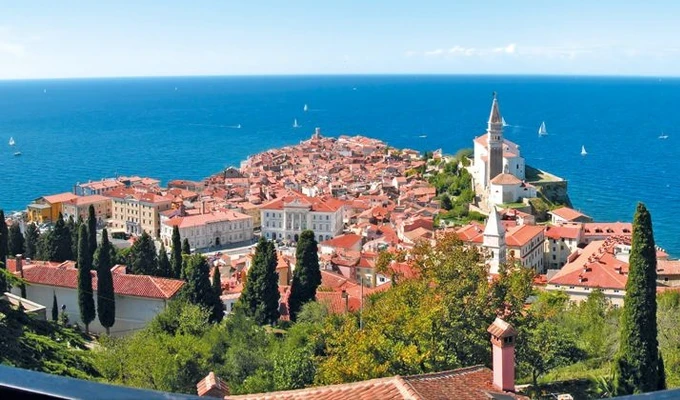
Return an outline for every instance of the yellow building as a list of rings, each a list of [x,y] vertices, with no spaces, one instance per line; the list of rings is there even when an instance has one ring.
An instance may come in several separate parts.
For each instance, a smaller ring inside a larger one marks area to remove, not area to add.
[[[106,197],[111,198],[111,212],[112,216],[108,223],[111,228],[123,230],[127,233],[134,235],[141,235],[143,231],[154,237],[158,237],[160,230],[160,213],[171,208],[171,198],[151,193],[138,192],[133,189],[117,189],[106,194]]]
[[[37,199],[32,203],[28,205],[27,210],[28,218],[29,222],[40,223],[54,222],[58,219],[58,215],[62,212],[62,207],[63,203],[79,198],[78,196],[69,192],[64,193],[41,197]]]

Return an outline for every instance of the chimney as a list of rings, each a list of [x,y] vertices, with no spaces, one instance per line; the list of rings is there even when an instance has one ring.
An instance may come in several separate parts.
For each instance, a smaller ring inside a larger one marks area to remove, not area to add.
[[[19,272],[22,279],[23,277],[24,279],[23,269],[23,265],[22,254],[17,254],[15,257],[15,264],[16,272]]]
[[[202,397],[206,397],[223,398],[229,395],[229,389],[226,383],[222,379],[218,377],[211,371],[208,375],[197,384],[197,390],[198,396]]]
[[[201,214],[205,214],[205,201],[203,200],[201,200],[201,209],[200,207]]]
[[[494,322],[489,327],[487,331],[491,334],[493,365],[493,385],[498,389],[511,392],[515,392],[515,341],[517,333],[515,329],[509,324],[500,318],[496,318]]]

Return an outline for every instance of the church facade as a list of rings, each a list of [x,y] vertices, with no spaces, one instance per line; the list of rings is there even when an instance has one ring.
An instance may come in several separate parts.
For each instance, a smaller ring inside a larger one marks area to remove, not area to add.
[[[504,122],[499,107],[498,101],[494,93],[490,115],[488,120],[486,133],[475,138],[473,142],[474,157],[470,172],[473,178],[473,186],[477,195],[481,200],[481,207],[488,209],[495,205],[517,202],[524,198],[536,197],[536,188],[525,182],[525,160],[521,155],[519,146],[503,137]]]

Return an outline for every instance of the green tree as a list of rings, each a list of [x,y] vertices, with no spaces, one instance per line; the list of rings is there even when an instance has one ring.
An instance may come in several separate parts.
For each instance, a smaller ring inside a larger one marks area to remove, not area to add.
[[[73,216],[69,216],[65,224],[70,236],[70,257],[66,258],[73,261],[77,257],[78,253],[78,242],[79,228],[82,223],[82,219],[79,217],[77,223],[73,218]]]
[[[274,244],[261,236],[255,250],[254,258],[245,283],[241,296],[238,301],[238,309],[242,311],[260,325],[275,323],[279,318],[279,306],[278,275],[276,271],[277,259]]]
[[[453,205],[451,199],[448,195],[448,194],[445,193],[441,195],[441,208],[448,211],[449,209],[450,211],[453,207]]]
[[[221,275],[218,267],[216,266],[213,270],[212,288],[215,295],[213,299],[214,302],[211,308],[211,320],[216,322],[220,322],[223,318],[225,309],[224,304],[221,300],[222,291],[221,284]]]
[[[619,394],[643,393],[658,390],[665,379],[661,380],[658,350],[657,325],[656,281],[657,273],[656,249],[653,234],[651,215],[642,202],[638,204],[634,217],[628,276],[621,319],[620,342],[615,364],[617,381],[617,390]]]
[[[9,232],[5,220],[4,211],[0,208],[0,268],[6,269],[6,260],[8,253],[9,249],[8,242],[9,238],[8,237]],[[0,274],[0,293],[3,293],[8,290],[7,281],[4,274]]]
[[[142,275],[156,275],[158,270],[158,266],[155,246],[151,237],[144,231],[131,247],[129,255],[131,271],[133,274]]]
[[[102,232],[102,238],[100,247],[96,250],[95,257],[97,261],[97,310],[98,318],[102,326],[106,329],[106,333],[109,334],[110,328],[115,322],[115,297],[113,279],[111,269],[113,265],[111,259],[111,244],[108,237],[108,233],[105,227]]]
[[[189,255],[191,254],[191,248],[189,242],[187,238],[184,238],[182,245],[182,254]]]
[[[52,321],[56,322],[58,320],[59,312],[57,299],[55,290],[54,292],[53,290],[53,302],[51,310],[51,315]]]
[[[8,246],[9,250],[8,256],[14,256],[18,254],[24,254],[24,237],[21,231],[20,226],[18,222],[14,222],[9,229]]]
[[[317,287],[321,284],[321,275],[318,258],[318,246],[313,231],[306,230],[301,233],[296,250],[296,267],[293,276],[288,303],[290,317],[292,321],[296,320],[297,314],[306,302],[315,300]]]
[[[88,243],[91,254],[91,257],[94,257],[94,254],[97,248],[97,221],[94,206],[91,204],[88,209],[88,217],[87,221],[88,233]]]
[[[60,214],[51,231],[48,235],[44,235],[45,239],[44,250],[44,259],[51,261],[61,262],[74,259],[74,255],[72,249],[72,240],[71,233],[65,222],[61,213]]]
[[[178,226],[175,225],[173,228],[172,238],[171,257],[171,261],[173,273],[172,277],[178,279],[182,277],[183,264],[182,255],[181,240],[179,231]]]
[[[78,300],[81,319],[85,326],[86,332],[89,332],[89,324],[95,319],[95,307],[93,295],[93,291],[91,271],[92,267],[90,253],[88,246],[87,227],[82,223],[79,230],[77,268],[78,266]]]
[[[174,277],[174,273],[171,262],[168,258],[167,252],[165,247],[162,242],[161,245],[158,256],[158,276],[169,278]]]
[[[40,239],[40,233],[36,225],[32,223],[29,223],[26,228],[25,237],[25,250],[24,254],[26,258],[30,258],[32,259],[36,257],[38,253],[38,246]]]
[[[210,311],[210,321],[214,322],[221,319],[221,315],[218,316],[215,310],[216,304],[220,301],[219,297],[212,287],[209,277],[209,267],[206,259],[201,254],[195,254],[187,257],[187,282],[184,287],[184,294],[189,302],[199,305]]]

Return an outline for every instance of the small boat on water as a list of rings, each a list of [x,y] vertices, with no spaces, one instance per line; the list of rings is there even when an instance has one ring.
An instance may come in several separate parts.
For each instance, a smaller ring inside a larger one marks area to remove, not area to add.
[[[18,151],[14,153],[14,156],[20,156],[23,154],[19,151]]]
[[[427,135],[420,135],[419,138],[427,138]]]
[[[538,131],[538,135],[541,136],[546,136],[548,133],[546,129],[545,122],[543,121],[540,126]]]
[[[668,135],[664,133],[662,133],[659,137],[659,139],[667,139],[668,137]]]
[[[583,156],[587,155],[588,154],[586,150],[584,145],[582,145],[581,154]]]
[[[309,109],[307,104],[305,104],[303,108],[303,111],[305,112],[309,111],[307,110]]]
[[[242,125],[241,127],[241,124],[239,124],[234,127],[237,129],[241,129]]]
[[[502,126],[504,127],[508,127],[509,125],[504,118],[503,116],[502,119]]]
[[[14,141],[13,137],[10,137],[8,144],[9,142],[9,146],[14,146],[15,144],[15,139]]]
[[[297,119],[294,119],[293,128],[298,128],[301,126],[298,123]]]

